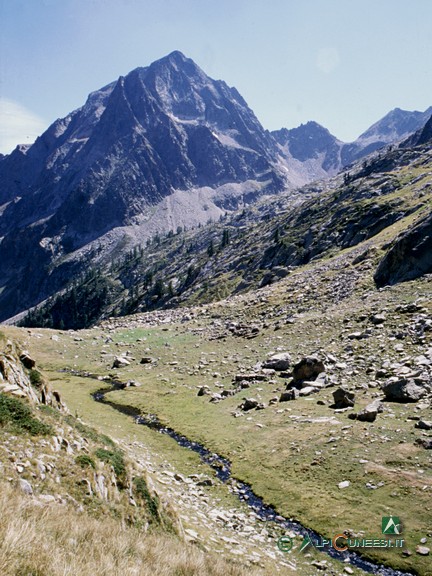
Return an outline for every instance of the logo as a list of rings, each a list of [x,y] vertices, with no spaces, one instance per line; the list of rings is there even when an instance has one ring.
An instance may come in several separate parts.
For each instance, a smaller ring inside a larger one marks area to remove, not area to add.
[[[304,538],[300,548],[300,552],[304,551],[309,545],[315,546],[314,545],[309,535],[306,535]]]
[[[387,517],[382,517],[382,533],[390,535],[398,535],[402,533],[402,526],[399,517],[393,516]]]
[[[317,549],[326,550],[332,549],[338,552],[344,552],[351,549],[376,548],[402,548],[405,544],[405,540],[401,538],[391,538],[391,536],[400,535],[402,532],[402,525],[399,517],[395,516],[382,517],[381,529],[382,527],[382,534],[390,536],[390,538],[378,538],[373,536],[351,537],[348,532],[336,534],[333,538],[327,538],[313,534],[307,534],[303,536],[303,540],[298,551],[303,552],[309,547]],[[278,549],[284,552],[289,552],[293,547],[293,539],[288,536],[281,536],[277,542]]]
[[[283,536],[278,539],[277,544],[278,548],[283,552],[288,552],[292,549],[293,545],[293,539],[288,536]]]

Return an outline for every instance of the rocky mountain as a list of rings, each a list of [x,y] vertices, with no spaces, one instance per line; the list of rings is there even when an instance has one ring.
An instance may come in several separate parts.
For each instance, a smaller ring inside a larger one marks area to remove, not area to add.
[[[55,294],[83,272],[123,258],[125,253],[151,239],[216,220],[274,194],[288,193],[289,203],[295,205],[300,198],[295,189],[308,182],[334,174],[341,168],[345,146],[319,125],[312,122],[291,131],[283,130],[272,134],[265,130],[239,93],[222,81],[209,78],[195,63],[178,51],[144,68],[138,68],[90,95],[84,106],[56,122],[30,146],[18,146],[13,153],[0,159],[0,320],[5,320]],[[381,131],[376,127],[363,135],[363,142],[390,139],[415,126],[420,117],[409,120],[402,113],[383,122]],[[363,154],[356,149],[349,158]]]
[[[204,227],[157,237],[143,246],[137,247],[108,265],[96,267],[75,279],[63,295],[52,299],[25,319],[24,325],[81,328],[111,316],[216,301],[234,294],[241,294],[272,284],[289,275],[297,268],[358,246],[359,259],[374,261],[376,285],[381,286],[415,278],[431,272],[430,221],[431,199],[430,173],[432,169],[431,141],[411,148],[406,142],[361,161],[337,177],[301,188],[295,198],[290,194],[281,194],[257,203],[217,222]],[[378,250],[375,243],[383,246]]]
[[[281,147],[284,155],[291,156],[305,165],[309,167],[311,171],[322,177],[335,174],[341,169],[341,148],[343,144],[325,128],[315,122],[311,121],[294,129],[289,130],[285,128],[272,132],[272,135]]]
[[[423,112],[413,111],[406,111],[396,108],[370,127],[353,142],[345,143],[339,140],[325,128],[315,122],[310,122],[293,129],[282,128],[271,133],[281,148],[284,155],[291,156],[308,166],[310,170],[322,177],[335,174],[345,167],[385,146],[402,140],[423,127],[432,114],[432,106]]]
[[[30,147],[19,147],[0,162],[0,260],[2,283],[1,305],[3,318],[37,301],[62,286],[63,282],[83,266],[83,259],[120,250],[129,242],[133,245],[159,233],[216,219],[226,211],[249,203],[261,195],[279,192],[286,187],[304,181],[303,177],[289,174],[272,137],[263,128],[238,92],[221,81],[213,81],[189,59],[177,51],[145,68],[140,68],[90,95],[84,106],[54,124]],[[24,283],[29,287],[18,294],[15,287]]]

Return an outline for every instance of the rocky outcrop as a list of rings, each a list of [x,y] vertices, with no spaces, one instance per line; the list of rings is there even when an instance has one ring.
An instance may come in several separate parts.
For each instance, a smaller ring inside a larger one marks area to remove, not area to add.
[[[412,280],[425,274],[432,273],[432,213],[429,213],[427,216],[418,222],[397,238],[380,263],[374,277],[377,286],[391,285],[403,281]]]
[[[51,388],[39,371],[35,370],[36,362],[27,351],[19,351],[18,347],[12,341],[8,340],[4,343],[0,343],[0,392],[22,398],[26,398],[33,404],[43,404],[55,407],[67,413],[67,408],[62,401],[59,393]]]

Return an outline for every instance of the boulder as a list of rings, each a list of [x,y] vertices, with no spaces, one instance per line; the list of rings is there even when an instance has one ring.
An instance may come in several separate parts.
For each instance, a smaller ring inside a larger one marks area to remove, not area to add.
[[[141,358],[140,364],[151,364],[156,361],[155,360],[155,359],[149,356],[146,356]]]
[[[246,398],[243,403],[238,407],[244,411],[248,411],[257,408],[259,404],[258,400],[254,398]]]
[[[429,450],[432,449],[432,438],[418,438],[415,440],[415,444]]]
[[[360,421],[369,422],[375,422],[377,415],[383,411],[383,407],[380,401],[376,400],[370,404],[365,407],[364,409],[357,413],[353,413],[348,416],[351,419],[355,419]]]
[[[370,319],[371,321],[374,325],[378,325],[384,323],[386,320],[386,315],[383,313],[379,314],[376,314],[372,315]]]
[[[27,495],[33,495],[33,489],[31,485],[27,480],[20,478],[19,481],[19,487],[22,492]]]
[[[279,399],[279,402],[282,402],[294,400],[298,398],[299,396],[299,392],[297,389],[293,388],[291,389],[286,391],[282,393]]]
[[[122,356],[120,356],[115,358],[113,363],[112,368],[120,368],[125,367],[130,365],[130,364],[129,360]]]
[[[23,351],[20,355],[20,360],[25,367],[25,368],[29,369],[33,369],[34,368],[36,364],[35,360],[31,357],[27,351]]]
[[[293,368],[293,377],[295,381],[308,380],[315,380],[318,375],[325,371],[325,367],[322,361],[312,355],[311,357],[306,357],[300,360]]]
[[[333,393],[334,403],[335,408],[341,409],[354,406],[355,400],[355,394],[349,391],[342,387],[338,387]]]
[[[399,378],[392,377],[382,387],[386,400],[405,403],[406,402],[416,402],[425,396],[427,392],[426,389],[416,384],[413,379]]]
[[[263,368],[268,369],[272,369],[278,371],[284,371],[288,369],[291,364],[291,360],[290,355],[286,352],[282,352],[284,353],[279,353],[272,356],[267,360],[263,364]]]
[[[432,421],[420,420],[415,424],[415,426],[416,428],[426,430],[432,430]]]
[[[299,395],[302,396],[308,396],[318,391],[320,389],[311,385],[303,387],[299,390]]]
[[[429,555],[430,551],[430,550],[428,547],[419,545],[417,547],[416,545],[416,550],[417,554],[425,556]]]
[[[205,386],[201,386],[198,391],[197,396],[201,396],[205,395],[210,394],[210,390],[208,386],[204,385]]]

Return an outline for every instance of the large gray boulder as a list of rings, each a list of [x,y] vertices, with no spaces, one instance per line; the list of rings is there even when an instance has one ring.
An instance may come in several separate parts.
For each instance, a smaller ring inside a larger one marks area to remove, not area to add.
[[[263,364],[263,368],[268,369],[273,369],[277,371],[282,371],[286,370],[290,367],[291,363],[291,356],[286,352],[282,352],[284,353],[279,353],[272,356],[267,360]]]
[[[384,410],[380,400],[375,400],[367,406],[362,410],[357,413],[351,413],[348,418],[365,422],[373,422],[376,420],[378,413],[380,413]]]
[[[340,409],[346,408],[354,406],[355,400],[355,394],[349,391],[342,387],[336,389],[333,393],[334,403],[335,408]]]
[[[417,385],[413,379],[397,378],[399,379],[391,378],[382,386],[382,390],[384,393],[386,400],[405,403],[406,402],[416,402],[422,398],[427,394],[427,390],[424,387]]]

